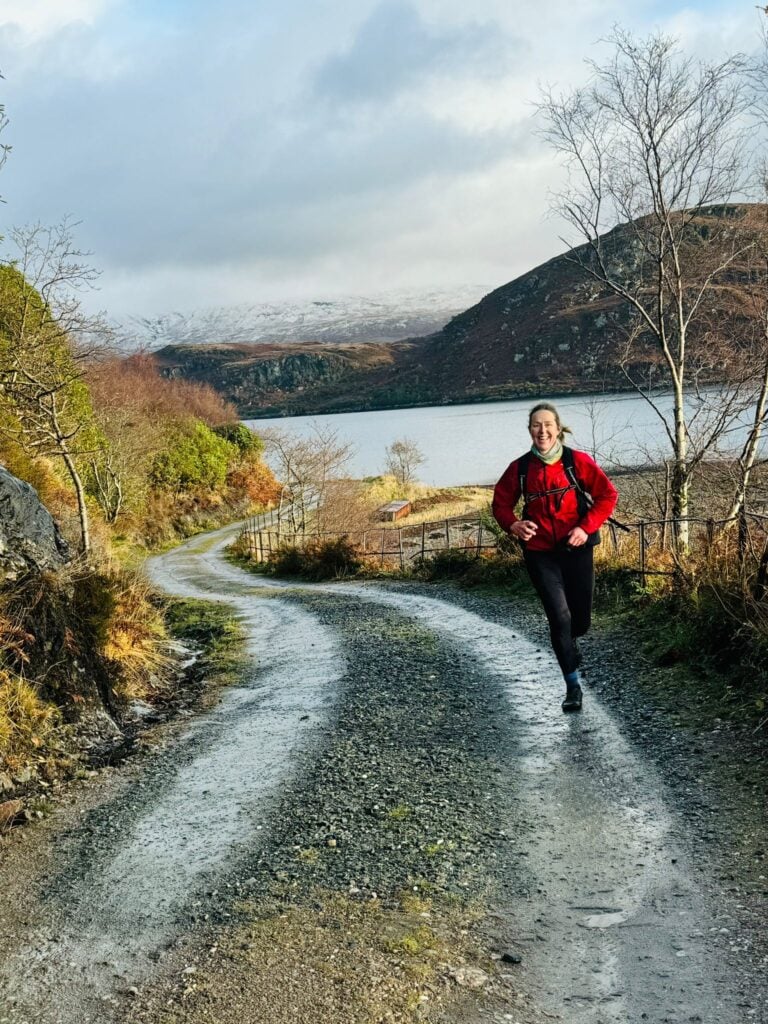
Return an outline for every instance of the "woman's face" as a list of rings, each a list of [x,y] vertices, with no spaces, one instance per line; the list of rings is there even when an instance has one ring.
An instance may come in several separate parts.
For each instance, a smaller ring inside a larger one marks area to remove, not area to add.
[[[560,429],[554,414],[547,410],[540,410],[533,414],[530,421],[529,430],[534,445],[541,453],[546,453],[558,439]]]

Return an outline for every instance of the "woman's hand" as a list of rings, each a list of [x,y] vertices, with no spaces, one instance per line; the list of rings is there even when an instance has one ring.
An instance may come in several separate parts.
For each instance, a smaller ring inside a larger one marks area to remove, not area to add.
[[[524,520],[518,520],[510,526],[509,531],[510,535],[516,537],[521,540],[526,542],[532,538],[536,533],[538,528],[535,522]]]
[[[573,548],[582,546],[588,541],[588,534],[580,527],[576,526],[571,530],[567,536],[567,542],[569,546]]]

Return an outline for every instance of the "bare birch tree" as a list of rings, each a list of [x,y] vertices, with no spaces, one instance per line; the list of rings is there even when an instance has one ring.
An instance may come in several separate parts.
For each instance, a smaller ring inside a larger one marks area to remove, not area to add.
[[[292,533],[306,532],[311,520],[316,532],[322,532],[324,519],[323,510],[333,483],[338,480],[353,454],[353,444],[339,440],[338,431],[314,422],[308,436],[304,437],[282,430],[264,430],[261,435],[265,445],[265,452],[281,484],[279,518],[287,521]]]
[[[753,247],[740,267],[734,290],[740,301],[737,315],[732,318],[731,330],[734,349],[740,352],[743,369],[743,391],[747,397],[744,416],[738,425],[739,433],[747,433],[732,465],[733,488],[727,513],[728,520],[734,520],[745,507],[754,470],[759,460],[761,444],[768,415],[768,207],[760,205],[750,210],[748,216],[752,226]]]
[[[386,471],[394,476],[400,486],[404,487],[415,480],[415,474],[418,467],[424,463],[425,459],[418,445],[414,440],[407,438],[400,438],[393,441],[385,450],[386,457],[385,462]]]
[[[0,144],[0,170],[4,166],[12,147],[7,144]],[[0,104],[0,133],[2,133],[9,123],[9,120],[6,114],[4,104]],[[0,75],[0,80],[4,77],[1,73]]]
[[[10,232],[17,253],[0,266],[2,297],[0,304],[0,398],[8,411],[1,429],[32,455],[61,459],[75,491],[78,512],[81,551],[87,555],[90,550],[90,526],[84,481],[78,464],[80,456],[93,451],[101,442],[95,429],[88,390],[83,380],[85,358],[92,353],[93,338],[107,330],[100,318],[87,316],[79,303],[78,290],[93,283],[96,273],[82,261],[84,254],[72,245],[71,225],[66,221],[52,229],[38,225]]]
[[[752,374],[754,394],[748,433],[735,464],[734,492],[728,515],[734,519],[745,506],[754,469],[759,457],[764,432],[768,418],[768,204],[768,156],[765,151],[765,142],[768,131],[768,8],[760,8],[763,15],[761,28],[762,52],[753,65],[751,79],[754,86],[754,110],[756,114],[757,128],[763,139],[763,151],[757,173],[759,189],[763,203],[751,212],[755,243],[742,275],[741,292],[744,299],[744,317],[747,327],[742,333]]]
[[[660,34],[639,41],[620,29],[609,38],[613,54],[605,63],[589,62],[592,77],[588,85],[563,96],[547,93],[540,104],[546,138],[565,158],[569,172],[568,186],[555,202],[559,211],[584,242],[567,257],[599,284],[622,300],[629,313],[625,326],[627,346],[622,365],[628,380],[656,410],[668,439],[672,457],[672,514],[683,520],[689,513],[689,484],[695,463],[732,420],[739,404],[736,396],[727,411],[719,404],[703,445],[691,452],[692,416],[703,419],[701,392],[692,415],[686,400],[711,370],[714,379],[722,353],[695,358],[690,344],[715,287],[732,264],[752,244],[735,230],[727,208],[745,183],[745,155],[749,150],[746,121],[745,61],[737,55],[718,64],[699,63],[681,56],[675,41]],[[655,354],[660,373],[641,379],[633,366],[633,355],[640,347]],[[670,387],[673,397],[671,414],[655,401],[652,384]],[[678,539],[687,545],[688,529],[684,523]]]

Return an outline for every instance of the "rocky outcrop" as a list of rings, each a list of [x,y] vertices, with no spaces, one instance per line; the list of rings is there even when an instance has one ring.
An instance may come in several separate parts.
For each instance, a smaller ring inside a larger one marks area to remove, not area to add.
[[[36,492],[29,484],[17,478],[0,465],[0,579],[12,579],[31,571],[59,570],[69,559],[68,548],[50,514],[40,501]]]
[[[350,362],[344,355],[332,352],[310,352],[291,353],[275,358],[235,361],[218,367],[218,389],[236,404],[249,401],[252,395],[273,392],[289,392],[300,391],[307,387],[335,383],[347,377],[352,369]]]
[[[344,376],[355,365],[344,349],[338,350],[307,346],[306,350],[274,352],[272,346],[227,345],[206,347],[171,346],[156,352],[155,357],[164,376],[185,378],[210,383],[233,400],[237,392],[252,389],[259,391],[274,390],[290,391],[313,384],[332,382]]]
[[[333,345],[307,344],[279,345],[233,344],[167,346],[152,354],[161,375],[172,378],[181,378],[211,385],[227,400],[235,404],[242,415],[263,415],[264,407],[274,407],[278,410],[292,404],[300,407],[304,394],[308,394],[310,409],[318,392],[324,395],[323,401],[330,403],[335,395],[360,395],[358,383],[364,380],[367,386],[380,376],[386,380],[403,351],[411,349],[408,343],[380,344],[376,343]]]

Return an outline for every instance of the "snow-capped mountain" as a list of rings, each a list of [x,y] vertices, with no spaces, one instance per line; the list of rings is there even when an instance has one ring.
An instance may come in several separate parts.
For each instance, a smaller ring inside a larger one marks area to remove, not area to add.
[[[301,302],[267,303],[205,308],[186,313],[173,312],[155,317],[133,319],[130,332],[139,344],[151,348],[174,344],[341,342],[387,341],[427,335],[439,330],[453,317],[478,301],[489,290],[482,286],[464,286],[458,289],[423,292],[388,292],[372,297],[355,296]]]

